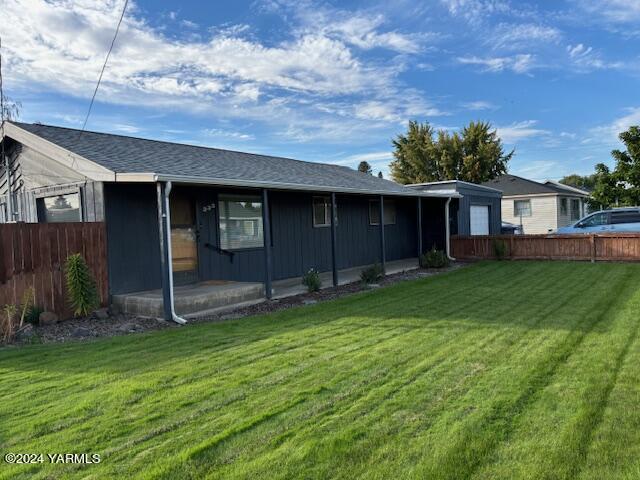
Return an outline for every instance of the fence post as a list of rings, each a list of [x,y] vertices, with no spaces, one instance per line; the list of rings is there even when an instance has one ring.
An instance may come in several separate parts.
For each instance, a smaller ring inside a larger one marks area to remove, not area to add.
[[[596,261],[596,251],[595,234],[593,234],[590,236],[591,248],[591,263],[595,263]]]
[[[513,261],[514,255],[514,244],[515,242],[514,235],[511,235],[510,240],[510,257]]]

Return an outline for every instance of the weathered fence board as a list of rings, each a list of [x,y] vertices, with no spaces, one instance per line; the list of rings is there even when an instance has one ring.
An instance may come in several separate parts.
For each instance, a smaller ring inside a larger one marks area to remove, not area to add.
[[[611,261],[640,261],[640,233],[604,233],[600,234],[568,235],[507,235],[485,236],[453,236],[451,240],[451,255],[458,259],[473,259],[496,258],[495,247],[497,242],[503,243],[506,250],[505,258],[518,259],[532,259]]]
[[[76,253],[82,254],[93,274],[96,281],[102,305],[106,305],[108,297],[106,230],[104,222],[90,223],[30,223],[0,224],[0,306],[7,304],[21,304],[25,291],[31,286],[35,289],[35,304],[46,310],[55,312],[63,318],[71,315],[68,303],[64,278],[64,263],[69,255]]]

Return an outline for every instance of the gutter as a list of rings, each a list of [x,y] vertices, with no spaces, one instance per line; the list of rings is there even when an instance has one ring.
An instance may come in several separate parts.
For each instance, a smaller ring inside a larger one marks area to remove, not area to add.
[[[449,206],[452,198],[448,198],[445,204],[445,244],[446,254],[449,260],[454,261],[457,260],[450,255],[450,231],[449,210]]]
[[[173,274],[172,257],[171,230],[171,225],[169,197],[172,189],[172,181],[167,181],[165,185],[164,197],[165,207],[165,213],[164,217],[165,221],[166,237],[166,247],[168,251],[167,259],[169,295],[171,316],[173,321],[179,324],[183,325],[187,323],[185,319],[177,315],[175,311]]]

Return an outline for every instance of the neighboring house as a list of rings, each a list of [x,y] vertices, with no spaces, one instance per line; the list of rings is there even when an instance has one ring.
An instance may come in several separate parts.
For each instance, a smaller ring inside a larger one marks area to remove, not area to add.
[[[11,162],[12,208],[9,220],[32,222],[81,221],[106,221],[109,288],[110,295],[164,289],[164,316],[171,318],[167,297],[173,290],[172,282],[181,283],[215,281],[264,282],[266,296],[272,295],[271,281],[299,277],[312,268],[333,273],[336,284],[339,270],[400,259],[413,259],[433,245],[448,250],[447,206],[459,193],[420,191],[344,167],[296,160],[34,124],[6,122],[4,143]],[[3,189],[6,194],[7,172],[0,168]],[[5,221],[9,212],[6,199],[0,210]]]
[[[589,196],[589,192],[552,181],[542,183],[516,176],[507,174],[483,183],[484,186],[494,188],[502,192],[502,221],[522,226],[524,234],[544,234],[579,220],[587,213],[587,200]]]
[[[436,192],[444,194],[451,194],[458,193],[463,196],[450,202],[450,228],[451,234],[464,235],[496,235],[501,233],[501,201],[502,193],[494,188],[458,180],[442,181],[407,185],[408,187],[427,192]]]

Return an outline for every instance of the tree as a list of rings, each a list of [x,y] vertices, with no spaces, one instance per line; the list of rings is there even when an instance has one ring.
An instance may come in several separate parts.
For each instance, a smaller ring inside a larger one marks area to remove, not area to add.
[[[390,165],[392,178],[399,183],[405,184],[457,179],[477,183],[487,181],[507,172],[508,163],[515,153],[512,151],[505,155],[500,138],[488,122],[472,122],[459,132],[452,133],[442,130],[436,132],[426,121],[423,125],[415,121],[410,121],[407,133],[399,135],[393,142],[394,150],[394,159]]]
[[[589,175],[583,176],[576,174],[571,174],[564,177],[560,180],[560,183],[577,188],[585,190],[590,191],[594,189],[596,184],[596,174]]]
[[[382,171],[379,171],[378,174],[378,178],[382,179],[384,178],[383,175]]]
[[[619,137],[626,147],[626,151],[612,150],[612,156],[616,161],[616,165],[613,171],[606,165],[601,163],[595,166],[595,185],[592,195],[591,203],[596,207],[605,208],[613,206],[635,206],[640,204],[640,127],[632,126],[626,131],[621,133]]]
[[[368,174],[372,174],[372,169],[371,165],[367,162],[365,161],[361,161],[358,166],[358,171],[364,173]]]

